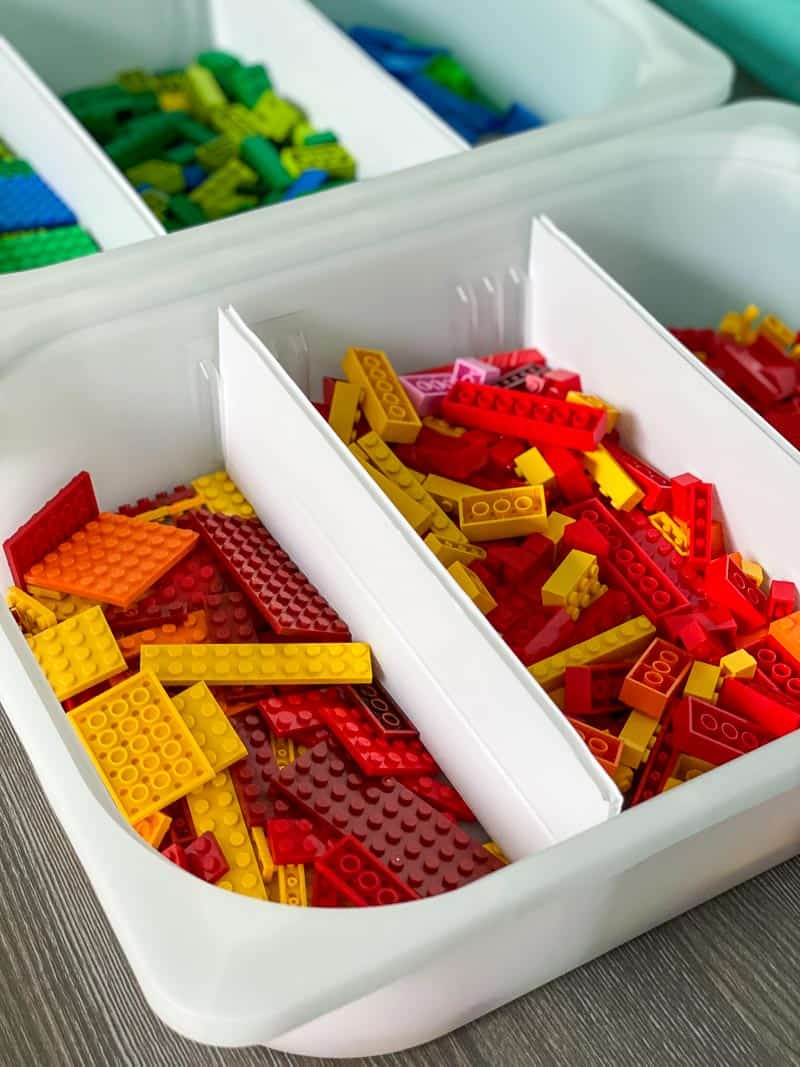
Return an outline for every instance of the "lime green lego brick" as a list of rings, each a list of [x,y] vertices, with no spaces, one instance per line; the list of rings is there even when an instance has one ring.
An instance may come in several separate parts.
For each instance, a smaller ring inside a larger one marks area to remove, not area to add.
[[[208,119],[217,109],[225,107],[228,101],[226,96],[217,80],[209,69],[198,64],[194,64],[186,68],[185,81],[185,91],[190,101],[192,114],[202,120]]]
[[[16,158],[15,154],[1,138],[0,141],[0,160],[6,161],[10,161]]]
[[[126,92],[136,94],[146,92],[155,92],[154,79],[152,73],[142,68],[133,68],[128,70],[120,71],[116,77],[116,81]]]
[[[338,144],[322,144],[310,146],[296,146],[284,148],[279,155],[285,169],[296,178],[306,170],[325,170],[333,179],[354,179],[356,171],[356,162],[344,147]]]
[[[303,121],[305,117],[303,112],[288,101],[279,97],[271,90],[266,90],[254,106],[253,111],[263,123],[262,127],[254,131],[279,143],[283,143],[287,141],[297,123]]]
[[[77,226],[69,226],[17,236],[11,236],[0,243],[0,273],[9,273],[53,264],[76,258],[99,251],[98,246],[88,232]]]
[[[21,175],[25,175],[34,173],[33,169],[26,160],[15,158],[8,159],[0,159],[0,178],[11,177]]]
[[[242,186],[245,190],[254,189],[258,184],[258,174],[239,159],[231,160],[210,176],[189,194],[189,199],[200,206],[209,219],[220,218],[256,206],[258,202],[258,197],[241,195]]]
[[[254,107],[264,93],[272,88],[272,84],[265,67],[261,64],[255,64],[250,66],[242,66],[232,71],[229,76],[230,94],[237,100],[249,108]]]
[[[236,140],[226,134],[221,134],[201,145],[198,145],[195,151],[195,157],[198,163],[208,170],[217,170],[230,160],[239,157],[239,146]]]
[[[278,151],[271,142],[260,136],[251,136],[242,141],[239,149],[242,160],[246,163],[257,173],[272,192],[281,193],[291,185],[294,179],[282,165]]]
[[[149,184],[170,195],[183,191],[185,187],[185,181],[182,167],[178,164],[152,158],[126,170],[126,176],[131,183],[135,185]]]
[[[141,192],[140,195],[150,209],[161,222],[165,219],[168,211],[170,198],[169,194],[160,189],[154,188],[150,188]]]

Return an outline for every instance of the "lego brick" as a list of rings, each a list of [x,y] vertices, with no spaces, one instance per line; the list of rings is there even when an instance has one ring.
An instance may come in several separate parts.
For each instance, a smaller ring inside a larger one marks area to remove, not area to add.
[[[499,368],[480,360],[469,358],[457,358],[454,362],[451,377],[451,384],[461,381],[466,381],[481,384],[494,384],[501,378],[501,372]]]
[[[2,177],[0,184],[0,233],[38,229],[51,229],[76,224],[76,217],[68,207],[39,175],[30,173]]]
[[[640,615],[553,655],[535,662],[528,668],[533,677],[547,690],[556,688],[562,684],[567,666],[584,666],[606,661],[619,660],[637,653],[652,641],[656,629],[646,616]]]
[[[600,493],[607,498],[616,510],[629,511],[644,499],[644,492],[613,455],[600,443],[595,449],[584,453],[584,464],[596,483]]]
[[[337,435],[346,445],[353,439],[358,420],[362,389],[360,385],[342,381],[337,381],[334,386],[328,422],[331,427]]]
[[[171,817],[163,812],[156,812],[134,824],[134,828],[139,835],[153,847],[157,849],[161,846],[172,823]]]
[[[630,664],[610,662],[584,666],[567,667],[564,676],[565,687],[564,710],[570,715],[580,717],[593,716],[621,710],[623,706],[620,700],[620,691]]]
[[[219,845],[215,835],[209,830],[200,835],[184,849],[189,870],[192,874],[211,884],[217,883],[229,871],[229,864]]]
[[[496,842],[489,841],[483,844],[483,848],[496,858],[504,865],[508,865],[510,861],[501,848]]]
[[[787,654],[781,645],[767,637],[748,642],[745,647],[757,659],[757,678],[778,689],[791,699],[800,701],[800,669]]]
[[[687,497],[685,510],[679,510],[682,492],[676,493],[676,479],[673,479],[673,505],[677,517],[685,521],[689,530],[689,562],[698,567],[705,567],[711,560],[712,534],[711,530],[713,497],[713,486],[697,479],[687,487]]]
[[[195,548],[150,589],[144,598],[136,603],[132,611],[151,615],[161,607],[177,613],[183,612],[183,619],[188,612],[204,609],[206,596],[222,594],[230,589],[227,573],[206,545],[198,541]],[[126,626],[131,617],[129,613],[123,614],[115,609],[108,609],[109,621],[113,628],[121,624]]]
[[[449,515],[458,515],[460,501],[466,497],[476,495],[479,491],[472,486],[453,479],[446,478],[440,475],[428,474],[422,482],[423,487],[440,507]]]
[[[113,632],[118,638],[171,624],[177,627],[184,623],[190,613],[183,604],[172,604],[162,605],[152,602],[152,598],[148,597],[127,610],[110,608],[106,610],[106,616]],[[81,598],[64,598],[71,601],[77,600],[82,603]],[[94,602],[85,602],[92,607]],[[85,610],[84,606],[79,610]]]
[[[56,614],[46,603],[41,602],[31,595],[13,585],[7,592],[6,600],[9,608],[26,634],[33,635],[56,625],[58,621]]]
[[[333,741],[322,741],[279,773],[272,786],[311,815],[325,822],[333,832],[352,835],[364,845],[399,878],[420,896],[427,897],[468,883],[499,868],[501,864],[442,813],[438,813],[393,778],[365,778],[340,748]],[[401,853],[397,847],[397,840],[405,844]]]
[[[474,571],[461,562],[454,562],[448,567],[448,571],[462,589],[483,613],[487,614],[497,607],[497,603],[485,585]]]
[[[293,740],[289,738],[278,737],[273,734],[270,741],[277,768],[280,769],[292,763],[296,757],[296,754]]]
[[[534,445],[550,444],[584,451],[593,449],[607,430],[607,417],[605,411],[582,404],[573,404],[559,399],[518,393],[496,386],[483,386],[463,382],[454,384],[442,404],[442,413],[448,420],[460,425],[477,427],[520,438]]]
[[[192,488],[180,485],[172,489],[155,493],[153,497],[140,498],[133,504],[124,504],[117,509],[119,513],[131,518],[145,516],[150,517],[150,513],[158,511],[166,514],[178,514],[192,506],[198,501],[198,496]],[[171,511],[175,506],[177,511]]]
[[[244,593],[235,592],[217,594],[209,594],[203,598],[208,631],[208,642],[217,644],[232,643],[239,644],[258,641],[258,622]]]
[[[183,870],[189,872],[189,863],[184,847],[178,844],[171,844],[163,849],[161,854],[171,862]]]
[[[672,506],[672,487],[669,479],[659,471],[646,463],[639,457],[623,448],[618,442],[609,439],[603,442],[606,449],[620,465],[636,482],[645,493],[640,505],[647,512],[660,511],[670,512]]]
[[[742,571],[728,555],[719,557],[711,562],[706,569],[705,580],[705,591],[710,600],[729,609],[737,619],[750,629],[756,629],[767,622],[767,599],[752,580]]]
[[[568,449],[551,445],[542,445],[541,450],[542,455],[554,474],[558,491],[570,502],[576,502],[584,500],[593,495],[594,489],[591,481],[584,469],[576,454]]]
[[[135,823],[210,781],[214,772],[188,728],[156,678],[148,672],[141,672],[69,713],[68,718],[119,808],[131,823]]]
[[[283,819],[273,818],[266,821],[266,828],[271,857],[275,864],[281,866],[289,864],[311,864],[325,852],[326,844],[313,833],[313,823],[306,819]]]
[[[577,390],[568,390],[565,395],[565,399],[571,402],[580,403],[605,409],[607,416],[607,432],[611,433],[614,431],[620,415],[620,410],[602,398],[592,394],[588,394]]]
[[[424,498],[424,494],[420,491],[419,484],[412,491],[414,495],[410,494],[370,463],[366,454],[358,444],[351,444],[350,450],[370,476],[417,533],[424,534],[434,522],[434,502]]]
[[[731,677],[723,681],[720,691],[720,702],[726,710],[743,715],[752,723],[757,723],[773,737],[786,735],[800,728],[800,702],[795,702],[778,690],[773,690],[754,681],[745,681]]]
[[[167,844],[177,844],[184,848],[197,836],[186,799],[184,797],[175,801],[165,809],[165,814],[172,820],[166,840]]]
[[[381,351],[351,347],[345,355],[342,366],[349,380],[363,389],[362,409],[371,429],[387,442],[415,442],[423,425],[404,388],[385,354]]]
[[[620,768],[623,749],[623,744],[619,739],[567,715],[568,720],[597,761],[609,775],[613,775]]]
[[[716,704],[718,697],[718,691],[722,678],[722,670],[721,666],[696,660],[692,665],[683,690],[683,696],[693,696],[710,703]]]
[[[462,436],[467,432],[466,428],[453,425],[445,420],[434,416],[425,416],[422,420],[423,426],[433,430],[441,435],[454,437],[457,438]]]
[[[197,539],[197,534],[188,530],[148,523],[109,513],[102,513],[29,568],[25,578],[26,582],[59,591],[87,597],[127,608],[190,551]]]
[[[342,688],[346,699],[355,705],[377,733],[388,739],[405,738],[413,738],[418,736],[417,729],[384,689],[375,682],[371,685],[347,686]]]
[[[768,743],[774,736],[762,727],[719,707],[705,703],[697,698],[689,697],[679,701],[673,712],[672,725],[675,746],[681,753],[704,760],[717,766]]]
[[[58,229],[0,235],[0,274],[4,274],[41,267],[82,257],[100,251],[99,247],[89,233],[79,226],[65,226]]]
[[[259,865],[262,878],[266,886],[269,886],[273,878],[275,871],[275,864],[270,851],[265,831],[260,827],[251,827],[250,832],[252,842],[257,861]]]
[[[172,701],[215,773],[225,769],[247,756],[247,749],[237,734],[228,718],[205,683],[201,682],[172,697]]]
[[[191,483],[195,491],[201,498],[205,507],[212,513],[238,517],[246,519],[255,517],[255,511],[225,470],[219,470],[194,479]]]
[[[138,657],[142,646],[148,644],[191,644],[205,642],[208,637],[208,626],[205,612],[201,610],[187,615],[184,621],[178,624],[169,622],[131,634],[119,637],[119,647],[126,661],[130,662]]]
[[[90,476],[85,470],[78,474],[12,535],[4,543],[4,549],[14,582],[19,586],[25,585],[25,574],[36,564],[79,530],[98,516],[99,511]]]
[[[630,803],[631,808],[640,803],[653,798],[662,792],[667,782],[672,777],[680,752],[674,747],[671,725],[671,712],[667,712],[669,716],[664,722],[641,772],[638,783]]]
[[[485,541],[524,536],[547,529],[547,511],[544,489],[540,486],[525,486],[520,488],[499,490],[462,497],[459,502],[459,522],[462,532],[473,542]]]
[[[26,639],[29,646],[58,699],[65,700],[109,678],[125,669],[125,661],[100,607],[95,607]]]
[[[649,517],[649,522],[673,547],[682,557],[688,557],[690,550],[690,532],[687,526],[683,523],[664,512],[654,512]]]
[[[190,684],[201,680],[216,685],[314,685],[344,683],[369,683],[372,679],[370,647],[364,643],[329,644],[287,644],[205,645],[143,646],[141,650],[141,666],[143,670],[150,670],[167,685]]]
[[[269,785],[279,769],[274,755],[265,721],[257,711],[243,711],[231,719],[232,725],[245,746],[247,754],[244,760],[237,763],[231,768],[232,779],[247,823],[249,827],[263,826],[268,818],[274,817],[278,814],[275,800],[269,796]]]
[[[486,550],[478,546],[474,546],[465,541],[455,542],[439,535],[429,533],[425,538],[425,543],[446,568],[458,560],[468,565],[475,561],[486,559]]]
[[[356,175],[356,162],[344,147],[338,144],[318,144],[314,145],[294,146],[281,151],[281,161],[288,171],[296,176],[309,169],[325,170],[331,178],[343,180],[353,180]]]
[[[554,472],[538,448],[532,447],[515,458],[514,469],[518,476],[524,479],[531,485],[540,485],[546,488],[555,484],[556,478]]]
[[[742,648],[721,657],[719,664],[723,677],[731,676],[741,679],[752,679],[755,675],[757,667],[757,661],[749,652]]]
[[[632,709],[619,733],[617,738],[624,744],[620,763],[635,770],[649,757],[659,726],[657,720]]]
[[[349,629],[315,587],[303,574],[259,520],[248,520],[200,511],[187,515],[183,521],[198,532],[268,623],[274,632],[284,637],[294,637],[307,640],[347,640]]]
[[[630,669],[623,682],[620,693],[620,699],[633,708],[656,719],[660,719],[666,707],[677,693],[688,674],[692,663],[692,657],[681,649],[657,637]]]
[[[451,375],[447,373],[421,373],[400,376],[399,380],[405,389],[410,402],[421,419],[427,416],[435,415],[439,410],[442,400],[449,390],[451,382]]]
[[[193,822],[199,835],[209,832],[213,833],[229,868],[228,873],[217,883],[221,888],[250,897],[265,900],[267,895],[242,811],[239,805],[230,772],[222,769],[211,781],[192,790],[186,797]]]
[[[558,543],[563,550],[568,550],[576,549],[594,556],[601,560],[606,558],[610,550],[610,543],[598,527],[586,520],[581,519],[566,523]]]
[[[438,811],[451,814],[457,820],[470,822],[476,821],[476,817],[461,796],[452,786],[434,779],[429,776],[423,776],[419,778],[403,778],[403,784],[409,789],[428,803]]]
[[[308,906],[307,885],[304,864],[290,864],[288,865],[276,865],[277,876],[278,902],[290,906]]]
[[[324,723],[324,710],[330,705],[339,703],[339,698],[334,688],[321,688],[279,693],[258,702],[258,709],[270,728],[277,736],[291,739],[305,735]]]
[[[418,895],[370,852],[364,845],[351,835],[340,838],[316,863],[313,902],[318,907],[317,880],[321,876],[325,878],[343,905],[358,907],[387,905],[418,899]]]
[[[768,630],[771,641],[778,644],[784,653],[796,664],[800,664],[800,612],[794,612],[771,622]]]
[[[373,726],[371,717],[364,713],[361,707],[341,701],[337,704],[328,704],[322,713],[326,725],[366,776],[400,775],[425,776],[435,775],[438,770],[436,763],[418,739],[387,737]]]
[[[672,770],[672,777],[669,781],[678,784],[686,783],[715,768],[713,764],[681,753],[678,757]]]
[[[597,558],[593,555],[573,548],[541,587],[541,601],[544,606],[561,606],[573,620],[577,619],[582,611],[606,592],[608,588],[600,582]]]
[[[478,489],[482,487],[475,481],[479,472],[483,471],[490,459],[487,442],[481,431],[468,431],[456,438],[443,434],[423,426],[415,444],[395,444],[395,453],[403,463],[426,474],[435,474],[458,481],[472,480]],[[493,485],[483,488],[497,488]]]

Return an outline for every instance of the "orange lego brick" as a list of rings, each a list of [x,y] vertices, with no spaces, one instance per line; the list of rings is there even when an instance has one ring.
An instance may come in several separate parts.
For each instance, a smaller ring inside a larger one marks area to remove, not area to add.
[[[771,639],[778,643],[785,652],[795,661],[800,663],[800,612],[794,612],[770,623],[768,632]]]
[[[692,657],[683,650],[657,637],[632,667],[624,679],[620,693],[622,702],[655,719],[660,719],[667,705],[678,692],[689,672],[693,661]]]
[[[597,729],[577,719],[567,716],[568,720],[584,742],[597,761],[606,771],[610,776],[614,777],[620,769],[622,760],[623,744],[618,738]]]
[[[386,442],[414,443],[421,430],[422,423],[407,394],[385,353],[381,351],[352,347],[346,352],[343,362],[343,368],[350,382],[363,388],[362,411],[371,428]]]
[[[61,701],[84,691],[125,669],[125,662],[100,606],[89,610],[26,639],[57,698]]]
[[[140,652],[141,670],[152,670],[156,676],[169,685],[188,684],[201,680],[214,685],[348,684],[368,683],[372,681],[371,653],[369,645],[359,643],[287,644],[219,644],[163,646],[143,645]]]
[[[172,701],[216,774],[247,756],[247,750],[225,713],[205,683],[201,682],[172,697]]]
[[[172,823],[172,818],[163,812],[159,811],[135,823],[133,828],[153,847],[158,849],[162,843]]]
[[[133,824],[161,810],[210,780],[215,772],[158,680],[150,672],[141,672],[70,712],[68,718],[118,807],[128,820]]]
[[[174,644],[195,644],[204,642],[208,636],[208,622],[206,613],[203,609],[189,613],[182,624],[169,623],[132,634],[122,636],[119,640],[119,646],[127,662],[138,656],[142,645],[153,644],[165,645]]]
[[[639,651],[652,640],[656,629],[646,616],[640,615],[562,651],[538,661],[527,669],[545,690],[556,689],[563,684],[565,671],[568,666],[581,666],[611,660],[623,659]]]
[[[487,541],[522,536],[547,530],[547,513],[545,493],[542,485],[531,485],[513,488],[494,490],[463,497],[459,501],[459,526],[470,541]]]
[[[188,553],[196,543],[198,535],[192,531],[144,522],[111,513],[102,513],[26,572],[25,583],[89,598],[127,608]]]
[[[212,512],[243,518],[255,518],[255,510],[225,470],[220,470],[194,479],[191,484],[202,500],[205,507]]]
[[[58,621],[56,614],[51,608],[17,586],[12,586],[7,592],[7,604],[23,630],[26,634],[33,635],[56,625]]]

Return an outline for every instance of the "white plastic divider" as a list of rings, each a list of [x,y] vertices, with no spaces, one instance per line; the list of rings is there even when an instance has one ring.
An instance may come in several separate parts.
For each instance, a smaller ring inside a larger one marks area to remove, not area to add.
[[[165,234],[161,224],[101,149],[8,42],[0,36],[0,96],[7,104],[0,119],[0,136],[16,154],[25,159],[66,203],[103,249],[110,249]]]

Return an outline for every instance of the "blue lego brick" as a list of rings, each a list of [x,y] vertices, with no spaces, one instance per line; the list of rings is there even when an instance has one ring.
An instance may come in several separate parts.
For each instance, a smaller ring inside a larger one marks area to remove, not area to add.
[[[184,166],[183,171],[186,191],[191,191],[203,182],[208,176],[208,172],[200,164],[195,163]]]
[[[318,191],[325,183],[328,179],[328,171],[317,169],[309,169],[301,174],[284,193],[281,198],[283,200],[289,200]]]
[[[11,176],[0,179],[0,233],[43,228],[47,229],[75,224],[77,220],[74,214],[67,206],[37,174]]]
[[[543,125],[543,120],[534,113],[519,103],[513,103],[504,115],[496,130],[499,135],[508,136],[537,128]]]

